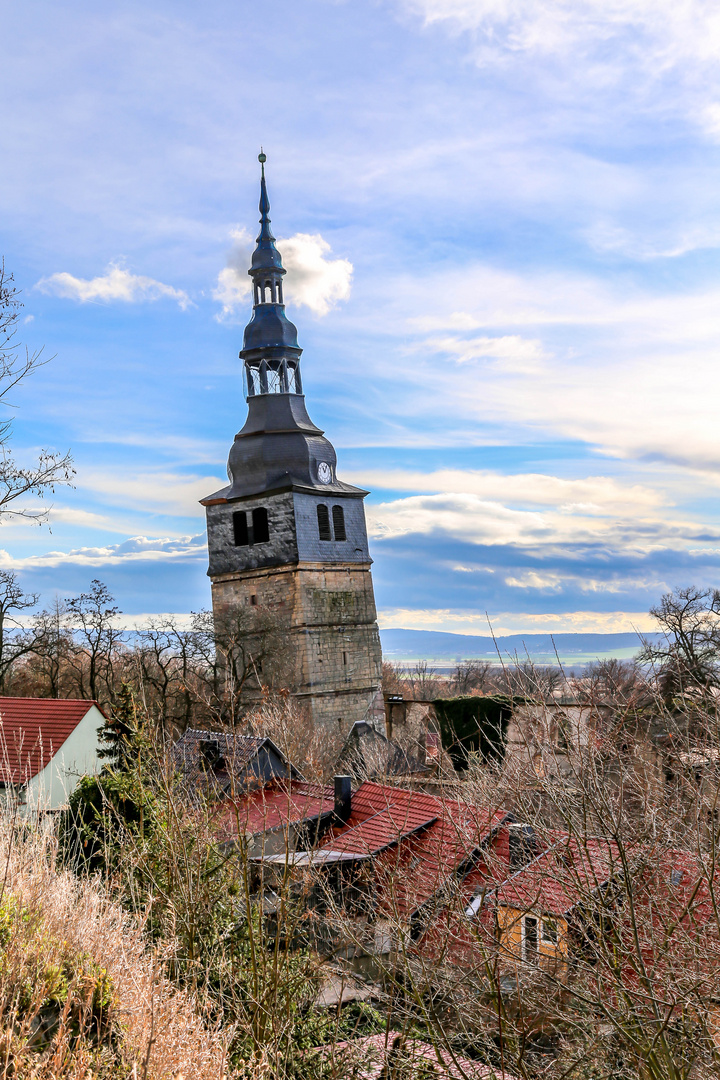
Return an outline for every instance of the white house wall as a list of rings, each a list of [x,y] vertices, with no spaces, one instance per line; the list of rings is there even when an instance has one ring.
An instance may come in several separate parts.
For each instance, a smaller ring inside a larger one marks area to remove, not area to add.
[[[99,772],[102,764],[98,757],[98,732],[104,725],[104,718],[97,706],[92,705],[88,711],[43,770],[32,779],[27,786],[25,803],[29,811],[56,810],[63,806],[83,775],[93,775]]]

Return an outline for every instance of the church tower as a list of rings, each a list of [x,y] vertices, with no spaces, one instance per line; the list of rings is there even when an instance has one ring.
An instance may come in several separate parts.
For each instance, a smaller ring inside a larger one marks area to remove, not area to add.
[[[335,449],[307,413],[302,387],[297,330],[284,313],[283,282],[285,271],[270,227],[269,204],[264,171],[265,155],[261,153],[260,229],[249,272],[252,281],[253,313],[245,331],[242,351],[248,409],[247,420],[231,446],[228,463],[229,485],[205,499],[213,612],[216,626],[242,607],[253,606],[279,620],[285,640],[284,668],[292,695],[317,724],[345,735],[355,721],[366,720],[384,731],[384,718],[381,688],[381,655],[363,502],[368,492],[338,480]]]

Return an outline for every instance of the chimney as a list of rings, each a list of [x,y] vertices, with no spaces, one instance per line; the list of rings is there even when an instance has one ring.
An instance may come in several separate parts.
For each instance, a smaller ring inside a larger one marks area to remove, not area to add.
[[[509,839],[509,860],[511,869],[518,870],[536,857],[536,842],[534,830],[532,825],[523,823],[512,823],[508,825]]]
[[[336,775],[334,778],[334,811],[336,819],[344,824],[349,820],[351,813],[352,796],[351,783],[351,776],[347,775]]]

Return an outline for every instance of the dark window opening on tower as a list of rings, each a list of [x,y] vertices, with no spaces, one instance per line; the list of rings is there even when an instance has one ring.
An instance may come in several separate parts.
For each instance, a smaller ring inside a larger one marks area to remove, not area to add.
[[[253,607],[257,605],[257,595],[253,593],[250,597],[250,603]]]
[[[347,652],[345,651],[344,650],[342,654],[343,658],[343,664],[346,665],[347,665]]]
[[[253,538],[254,544],[264,543],[269,541],[269,529],[267,509],[263,506],[252,510]]]
[[[320,541],[331,541],[332,537],[330,525],[330,520],[328,508],[324,503],[317,506],[317,513],[319,536]]]
[[[233,514],[233,522],[234,542],[235,546],[248,546],[250,542],[248,530],[247,517],[245,511],[238,511]]]
[[[346,533],[344,515],[344,511],[341,505],[334,505],[332,509],[333,523],[335,539],[337,541],[346,541]]]

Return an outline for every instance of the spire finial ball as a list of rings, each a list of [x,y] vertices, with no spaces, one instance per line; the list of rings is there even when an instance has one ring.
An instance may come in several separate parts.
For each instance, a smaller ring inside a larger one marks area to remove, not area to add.
[[[260,153],[258,156],[258,161],[262,164],[266,163],[267,158],[262,149]]]

